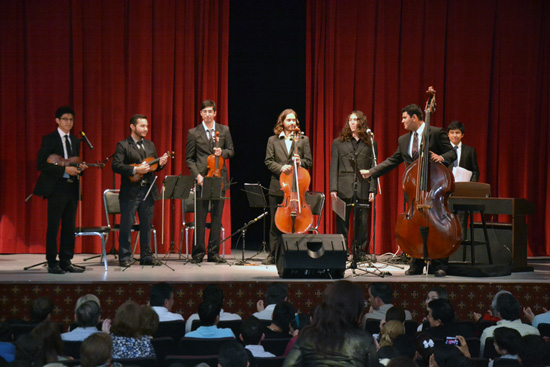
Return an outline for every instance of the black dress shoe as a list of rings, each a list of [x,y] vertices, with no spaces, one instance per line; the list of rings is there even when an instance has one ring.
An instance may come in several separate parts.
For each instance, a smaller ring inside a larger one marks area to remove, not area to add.
[[[85,270],[82,268],[76,267],[72,264],[68,265],[61,268],[64,272],[73,273],[83,273]]]
[[[269,254],[267,258],[262,261],[262,264],[266,265],[270,265],[275,264],[275,259],[273,255]]]
[[[192,256],[192,258],[191,262],[195,264],[199,264],[202,263],[204,255],[195,255],[197,256]]]
[[[437,277],[444,277],[446,276],[446,272],[444,270],[438,269],[440,270],[436,270],[434,274],[436,278]]]
[[[121,260],[119,263],[120,266],[123,267],[130,267],[132,264],[132,262],[128,260]]]
[[[223,263],[227,262],[218,254],[213,254],[215,255],[209,255],[208,258],[208,262]]]
[[[60,265],[56,265],[54,266],[48,267],[48,273],[57,274],[65,274],[65,271],[58,266]]]
[[[422,275],[423,273],[423,268],[419,268],[411,266],[408,270],[405,271],[405,275]]]
[[[144,265],[159,266],[163,264],[163,263],[156,258],[152,257],[148,257],[140,260],[140,265]]]

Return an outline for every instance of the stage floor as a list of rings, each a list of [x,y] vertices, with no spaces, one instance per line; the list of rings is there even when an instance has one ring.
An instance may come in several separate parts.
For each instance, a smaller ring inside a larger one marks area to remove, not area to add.
[[[0,255],[0,275],[3,283],[17,283],[66,284],[74,283],[81,284],[106,282],[125,283],[148,283],[162,281],[181,283],[242,282],[265,282],[280,281],[275,265],[262,265],[261,260],[266,256],[264,252],[251,259],[257,252],[248,251],[245,255],[248,265],[235,265],[242,257],[241,252],[235,252],[226,256],[227,264],[203,263],[198,265],[178,259],[178,255],[173,254],[168,257],[162,255],[158,256],[166,265],[156,267],[135,265],[125,269],[118,266],[118,259],[108,254],[108,271],[104,271],[104,265],[96,258],[85,262],[84,259],[94,255],[84,254],[77,254],[72,262],[86,266],[86,272],[78,274],[65,274],[61,275],[49,274],[45,266],[38,266],[28,270],[23,269],[46,260],[43,254]],[[391,258],[391,255],[378,255],[376,264],[360,263],[354,275],[352,270],[346,270],[345,278],[353,281],[372,282],[382,278],[377,274],[385,272],[384,281],[388,282],[427,283],[504,283],[525,284],[550,283],[550,258],[546,257],[528,258],[528,264],[534,268],[534,272],[516,272],[508,276],[490,277],[475,277],[449,276],[437,279],[433,275],[407,276],[404,273],[408,266],[403,264],[387,264],[383,260]],[[328,279],[308,279],[308,282],[326,282]],[[303,282],[303,279],[285,279],[286,282]]]

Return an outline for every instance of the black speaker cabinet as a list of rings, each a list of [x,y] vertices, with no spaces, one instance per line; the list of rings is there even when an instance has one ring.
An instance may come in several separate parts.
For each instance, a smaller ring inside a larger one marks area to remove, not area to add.
[[[343,278],[346,268],[347,252],[343,235],[313,234],[287,234],[282,236],[283,240],[281,251],[277,263],[277,270],[281,278],[324,278],[328,279]]]

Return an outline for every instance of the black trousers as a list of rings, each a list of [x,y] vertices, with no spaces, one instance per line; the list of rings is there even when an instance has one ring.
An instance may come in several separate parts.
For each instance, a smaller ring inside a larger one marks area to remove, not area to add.
[[[369,226],[369,220],[370,208],[365,207],[361,208],[357,208],[357,212],[359,220],[358,222],[358,226],[355,226],[355,219],[351,224],[353,229],[354,243],[356,238],[357,240],[358,247],[357,249],[359,253],[364,252],[368,252],[368,239],[367,234]],[[352,206],[348,206],[352,201],[352,199],[342,199],[346,204],[346,219],[344,220],[337,215],[336,218],[336,230],[337,234],[342,234],[347,244],[350,224],[350,216],[354,209]],[[368,200],[359,200],[359,204],[369,204]],[[352,247],[351,251],[356,251]]]
[[[65,266],[69,265],[74,254],[76,213],[78,202],[78,181],[68,182],[66,178],[59,181],[51,195],[47,197],[48,203],[48,210],[47,208],[48,221],[46,239],[46,259],[50,268],[57,264],[57,241],[60,225],[61,223],[61,230],[59,252],[59,259],[61,266]]]
[[[275,258],[277,258],[282,244],[282,233],[277,227],[275,223],[275,214],[277,210],[279,204],[281,204],[284,196],[280,196],[268,195],[270,215],[271,219],[270,221],[269,244],[269,253]]]
[[[140,259],[146,259],[151,258],[152,254],[150,243],[154,210],[154,200],[150,193],[145,201],[143,201],[150,186],[142,186],[135,198],[127,201],[120,200],[121,217],[120,222],[119,245],[119,261],[129,261],[131,256],[131,230],[136,218],[136,211],[139,217],[140,241]]]
[[[219,200],[197,200],[197,211],[195,220],[196,242],[193,247],[192,256],[204,256],[206,252],[205,243],[205,239],[206,219],[209,212],[210,214],[210,233],[208,243],[208,252],[209,256],[218,255],[221,241],[221,233],[223,210],[225,200],[221,199]],[[198,194],[197,198],[200,198],[201,188],[202,187],[198,186]]]

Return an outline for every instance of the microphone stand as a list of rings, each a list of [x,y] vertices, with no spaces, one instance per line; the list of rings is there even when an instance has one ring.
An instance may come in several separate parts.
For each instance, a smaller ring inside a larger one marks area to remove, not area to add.
[[[268,211],[264,211],[264,212],[255,218],[251,220],[242,227],[220,242],[222,244],[227,240],[232,237],[240,233],[242,233],[242,244],[243,242],[241,254],[242,252],[242,257],[241,261],[236,262],[235,265],[239,265],[240,266],[249,264],[245,259],[246,234],[246,232],[249,226],[263,218],[268,215]]]

